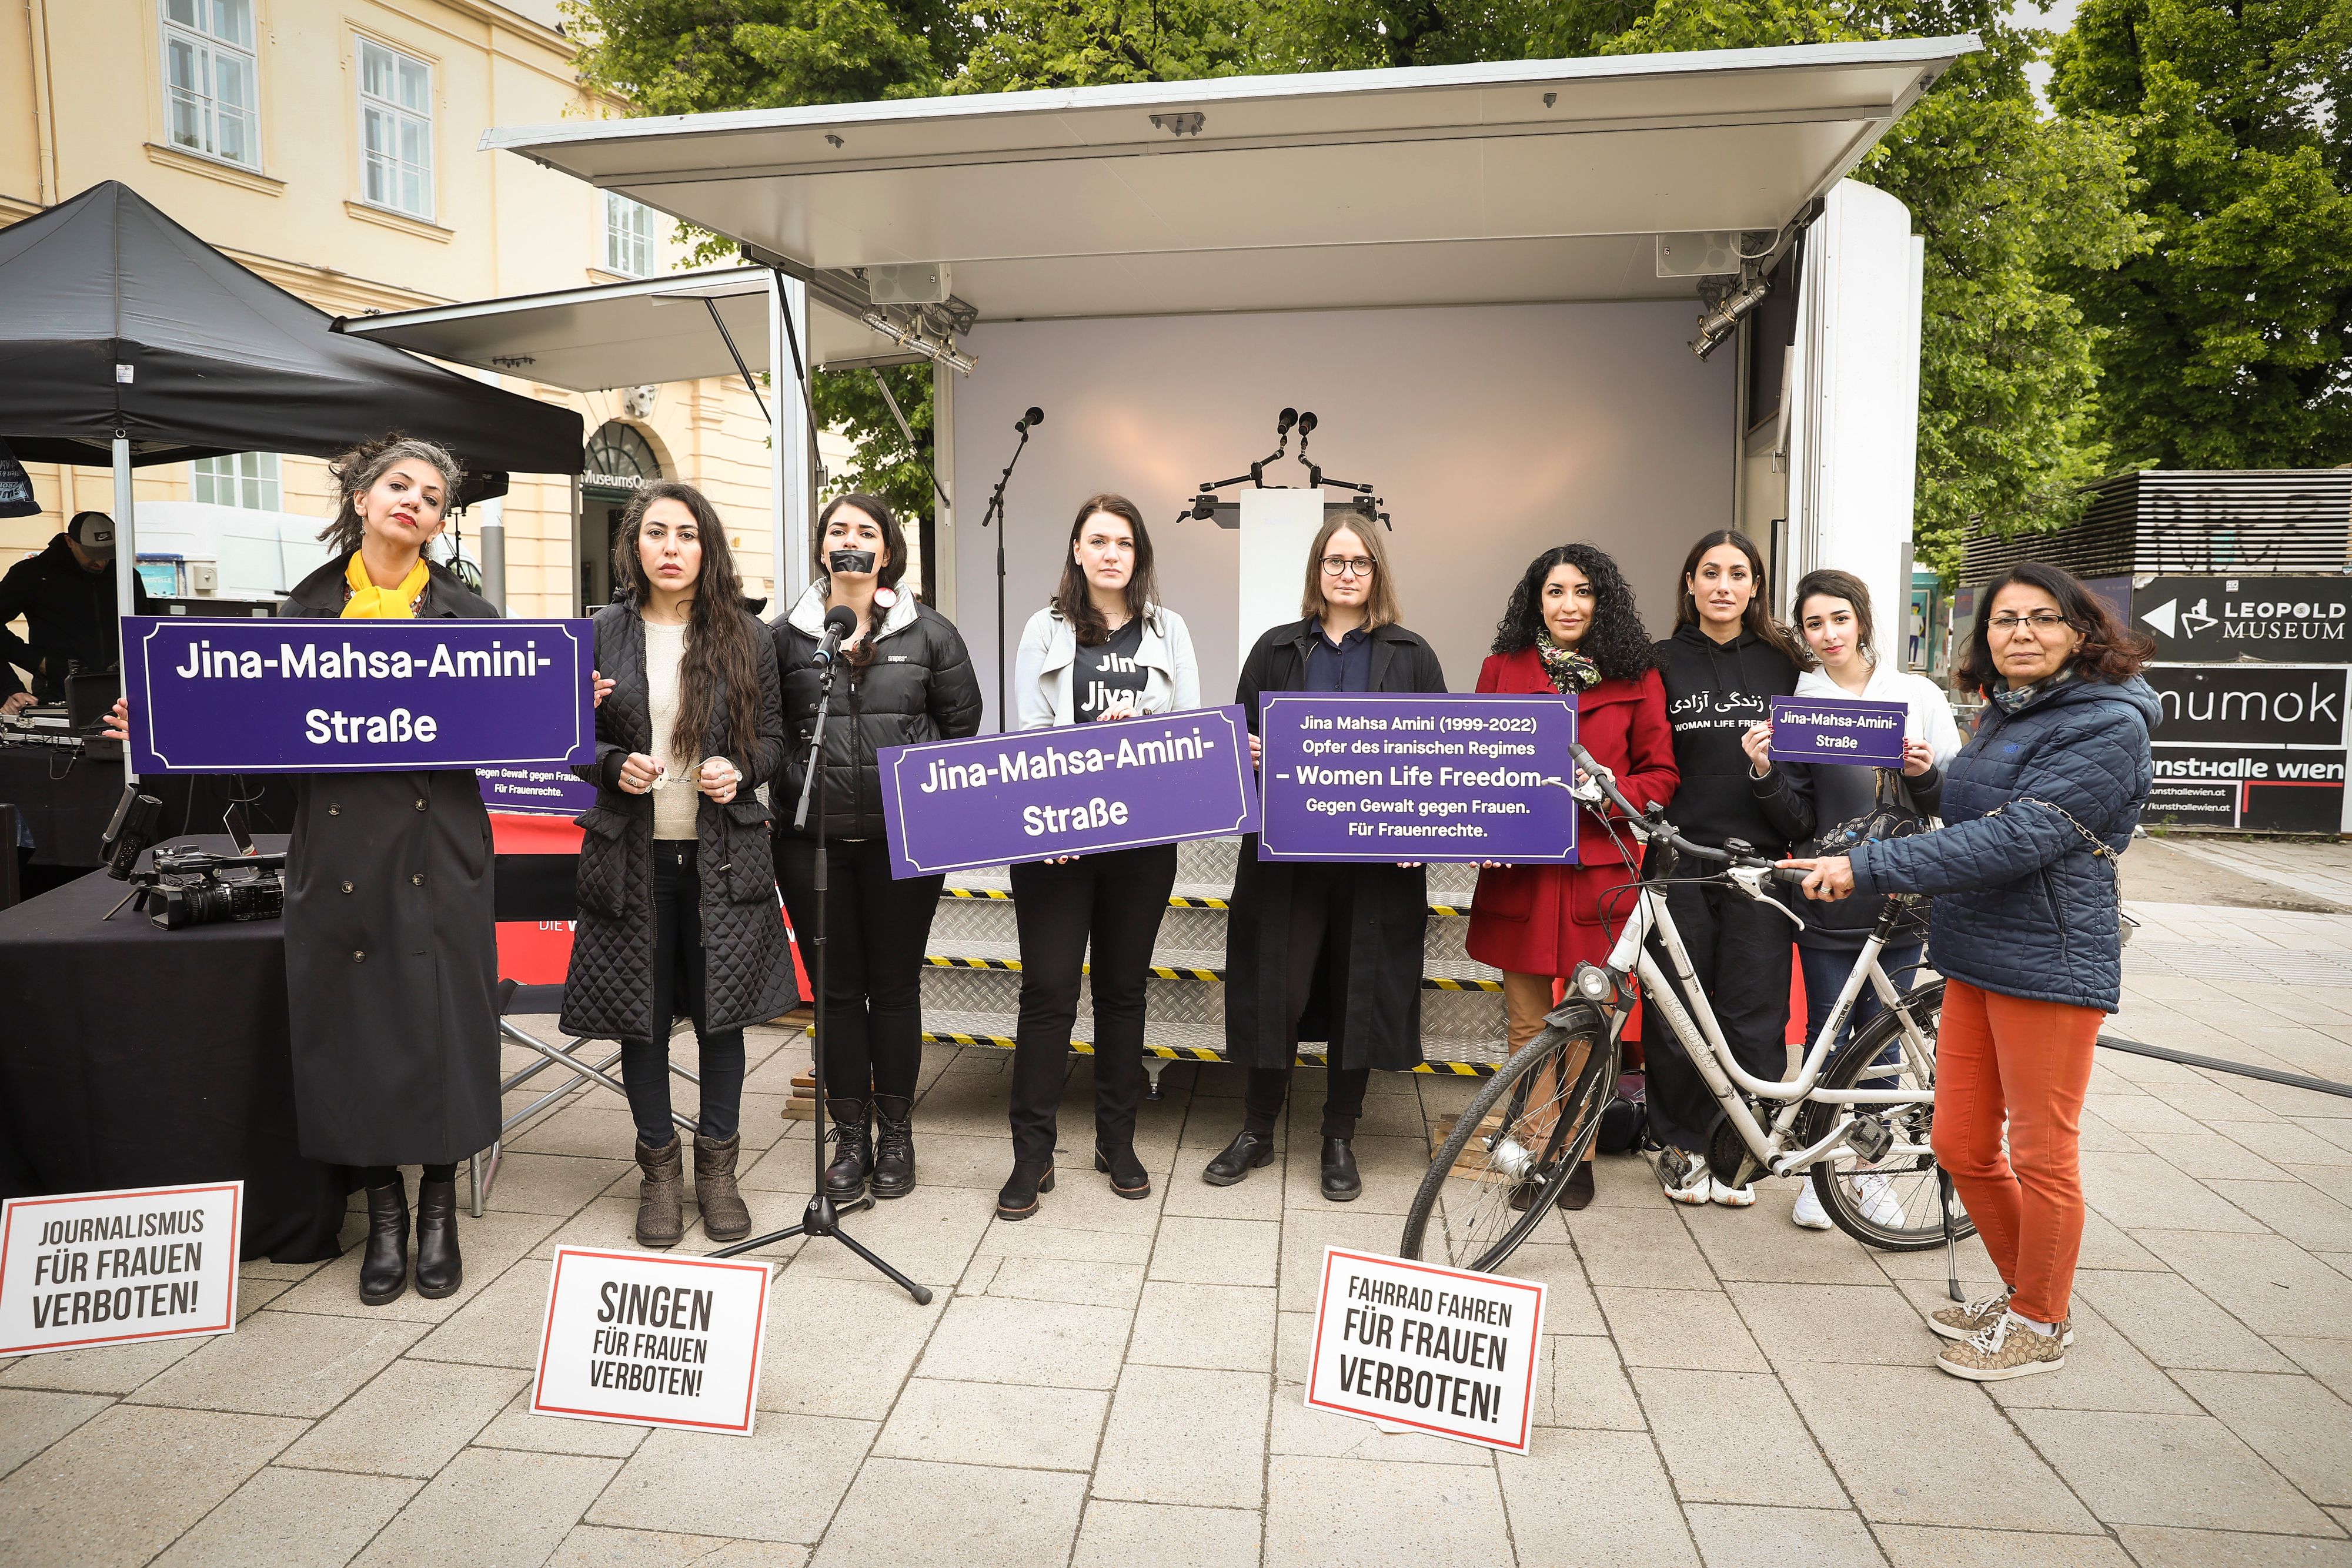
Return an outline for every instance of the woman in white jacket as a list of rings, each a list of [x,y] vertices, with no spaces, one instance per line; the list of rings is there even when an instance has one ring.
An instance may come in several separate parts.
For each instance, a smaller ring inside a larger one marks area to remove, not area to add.
[[[1023,976],[1009,1113],[1016,1164],[998,1199],[1000,1218],[1025,1219],[1052,1186],[1056,1113],[1067,1066],[1082,975],[1091,979],[1097,1115],[1094,1164],[1123,1198],[1148,1197],[1150,1179],[1133,1151],[1150,956],[1175,879],[1177,852],[1171,843],[1017,863],[1011,868]],[[1059,586],[1052,602],[1034,615],[1024,632],[1015,664],[1015,707],[1023,730],[1154,715],[1200,706],[1198,674],[1188,629],[1176,612],[1153,602],[1152,547],[1139,508],[1124,497],[1100,494],[1079,507]]]

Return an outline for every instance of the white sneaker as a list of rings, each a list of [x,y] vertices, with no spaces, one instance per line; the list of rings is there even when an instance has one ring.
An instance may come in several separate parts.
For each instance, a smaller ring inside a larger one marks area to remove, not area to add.
[[[1679,1149],[1668,1148],[1661,1151],[1654,1170],[1666,1197],[1672,1201],[1688,1206],[1703,1206],[1708,1202],[1715,1185],[1706,1165],[1698,1156]]]
[[[1832,1221],[1821,1202],[1811,1180],[1807,1179],[1801,1187],[1791,1216],[1793,1222],[1801,1228],[1814,1230],[1827,1230],[1832,1228]]]
[[[1888,1177],[1877,1172],[1864,1172],[1853,1178],[1853,1189],[1865,1218],[1874,1224],[1890,1230],[1902,1228],[1906,1222],[1906,1214]]]
[[[1713,1203],[1727,1207],[1743,1208],[1755,1205],[1756,1197],[1752,1185],[1734,1187],[1717,1181],[1713,1184],[1711,1197]]]

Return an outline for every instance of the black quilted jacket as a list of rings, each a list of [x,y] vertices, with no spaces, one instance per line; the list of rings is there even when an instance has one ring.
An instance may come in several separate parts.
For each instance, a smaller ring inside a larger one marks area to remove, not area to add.
[[[981,727],[982,694],[964,643],[953,622],[908,594],[887,613],[866,664],[844,658],[836,676],[825,741],[827,837],[884,839],[877,752],[883,747],[971,736]],[[772,791],[780,830],[789,832],[809,760],[820,689],[819,673],[811,664],[821,637],[827,584],[821,579],[803,593],[788,614],[770,622],[782,674],[789,756]]]
[[[596,669],[617,684],[596,711],[597,758],[575,770],[599,787],[598,803],[575,820],[584,831],[578,870],[578,918],[561,1025],[569,1033],[602,1039],[666,1039],[669,1021],[652,1019],[655,921],[652,899],[653,797],[624,793],[614,781],[623,758],[654,750],[643,622],[633,606],[618,602],[596,613]],[[783,758],[783,739],[775,665],[762,658],[760,731],[754,754],[745,756],[726,746],[724,689],[715,702],[704,755],[728,757],[743,777],[735,799],[724,806],[698,797],[698,837],[707,1028],[718,1030],[764,1021],[790,1009],[800,999],[772,873],[769,807],[752,793],[756,785],[773,779]],[[754,636],[764,630],[747,613]]]

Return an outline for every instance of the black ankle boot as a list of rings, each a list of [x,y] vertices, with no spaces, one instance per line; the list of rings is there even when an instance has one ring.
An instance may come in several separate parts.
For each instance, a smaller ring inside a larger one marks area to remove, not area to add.
[[[1055,1171],[1049,1159],[1040,1162],[1016,1161],[1013,1173],[1002,1188],[997,1202],[997,1218],[1010,1221],[1024,1220],[1037,1211],[1039,1194],[1052,1191]]]
[[[1109,1176],[1112,1190],[1122,1198],[1141,1199],[1148,1197],[1151,1190],[1149,1175],[1136,1155],[1130,1143],[1108,1146],[1098,1138],[1095,1153],[1095,1169]]]
[[[409,1214],[404,1177],[395,1171],[393,1181],[383,1186],[367,1188],[370,1227],[360,1272],[360,1299],[367,1305],[383,1305],[399,1298],[407,1288]]]
[[[866,1101],[828,1098],[828,1108],[835,1116],[834,1134],[838,1142],[836,1155],[824,1173],[824,1193],[836,1204],[854,1203],[864,1199],[874,1158],[868,1104]]]
[[[1338,1202],[1352,1201],[1361,1195],[1361,1181],[1352,1153],[1349,1138],[1325,1137],[1322,1146],[1320,1181],[1322,1194],[1328,1200]]]
[[[916,1185],[916,1164],[911,1125],[911,1100],[903,1097],[876,1094],[872,1103],[876,1129],[870,1190],[878,1200],[900,1197],[912,1191]]]
[[[442,1299],[459,1290],[462,1281],[462,1263],[458,1244],[455,1181],[420,1181],[416,1218],[415,1284],[419,1296],[427,1299]]]
[[[1274,1157],[1275,1150],[1271,1133],[1261,1134],[1245,1128],[1203,1169],[1203,1180],[1210,1185],[1223,1186],[1237,1184],[1252,1170],[1267,1165]]]

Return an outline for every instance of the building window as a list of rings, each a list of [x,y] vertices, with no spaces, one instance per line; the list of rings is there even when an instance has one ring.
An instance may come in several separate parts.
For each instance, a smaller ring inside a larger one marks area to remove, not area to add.
[[[603,193],[604,231],[604,267],[605,271],[630,277],[647,277],[653,272],[655,213],[649,207],[611,192]]]
[[[162,0],[167,131],[171,143],[180,149],[253,169],[260,168],[257,126],[257,78],[252,0]]]
[[[283,509],[279,455],[273,453],[247,453],[197,460],[193,465],[193,498],[199,502],[258,510],[278,511]]]
[[[363,199],[370,204],[425,220],[433,218],[430,68],[424,63],[363,38],[360,44]]]

